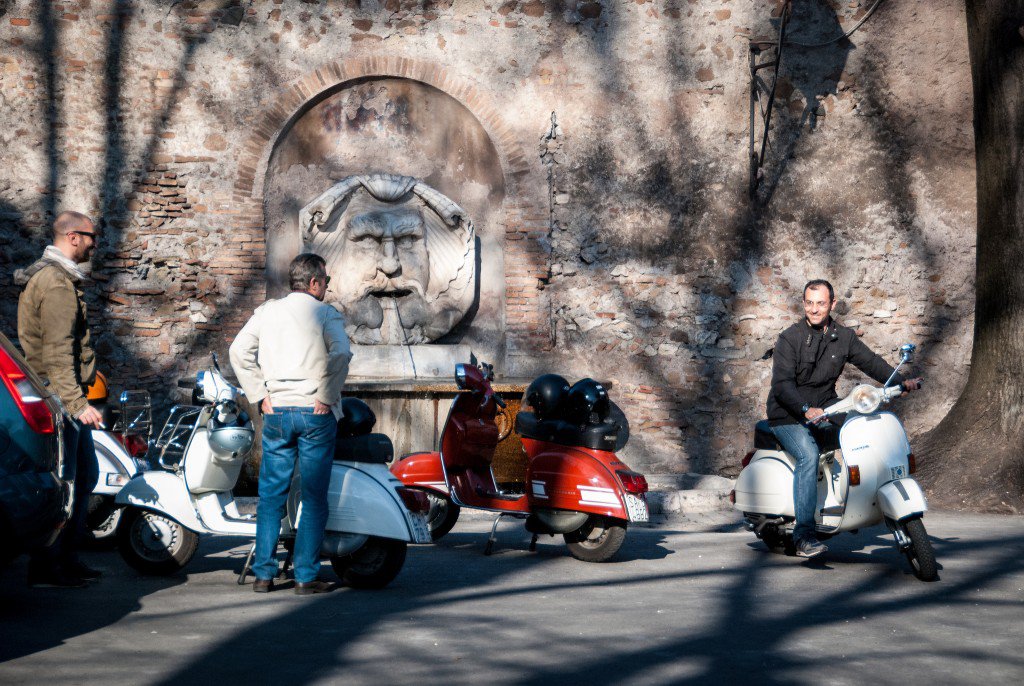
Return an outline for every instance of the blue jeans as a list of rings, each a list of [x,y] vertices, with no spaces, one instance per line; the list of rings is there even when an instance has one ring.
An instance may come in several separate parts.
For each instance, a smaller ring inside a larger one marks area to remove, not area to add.
[[[280,528],[292,479],[297,461],[301,482],[301,515],[297,531],[293,558],[296,582],[307,583],[317,578],[320,564],[320,553],[328,512],[327,492],[329,484],[337,429],[337,423],[332,413],[317,415],[308,407],[275,407],[274,412],[263,416],[262,445],[263,449],[259,480],[259,496],[255,554],[252,568],[256,578],[267,580],[275,577],[278,569],[276,552]]]
[[[821,441],[827,433],[836,431],[835,425],[827,424],[811,428],[802,424],[788,424],[770,427],[772,431],[787,453],[796,459],[793,488],[795,515],[796,520],[793,533],[794,541],[798,542],[803,539],[814,535],[816,522],[815,517],[815,510],[817,502],[817,476]]]

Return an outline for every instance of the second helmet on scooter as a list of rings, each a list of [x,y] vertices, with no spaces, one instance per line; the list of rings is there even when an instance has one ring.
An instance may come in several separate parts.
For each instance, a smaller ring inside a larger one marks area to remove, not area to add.
[[[602,423],[608,416],[610,409],[610,402],[607,392],[599,382],[589,378],[585,378],[573,384],[566,397],[564,418],[568,421],[578,425]]]

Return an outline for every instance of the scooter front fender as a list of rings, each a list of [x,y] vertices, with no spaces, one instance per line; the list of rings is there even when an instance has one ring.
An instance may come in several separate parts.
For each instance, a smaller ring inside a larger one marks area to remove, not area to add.
[[[206,529],[197,517],[184,481],[174,474],[163,471],[150,471],[135,475],[117,494],[114,501],[119,505],[130,505],[167,515],[185,527],[197,532],[204,532]]]
[[[927,505],[925,497],[921,488],[915,480],[908,478],[891,481],[881,486],[877,491],[878,504],[881,510],[886,517],[897,522],[916,516],[924,514],[927,510]]]
[[[391,473],[407,486],[420,488],[434,492],[442,497],[448,497],[448,489],[442,467],[440,453],[436,452],[420,452],[407,455],[394,462],[390,468]]]

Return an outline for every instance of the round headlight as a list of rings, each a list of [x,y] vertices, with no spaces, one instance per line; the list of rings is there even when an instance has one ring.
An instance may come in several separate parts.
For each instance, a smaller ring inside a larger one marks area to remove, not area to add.
[[[459,389],[465,389],[466,385],[466,369],[464,363],[460,363],[456,365],[455,372],[455,383]]]
[[[852,394],[853,398],[855,411],[862,414],[870,414],[877,410],[881,403],[882,399],[882,391],[869,385],[860,385],[854,389]]]

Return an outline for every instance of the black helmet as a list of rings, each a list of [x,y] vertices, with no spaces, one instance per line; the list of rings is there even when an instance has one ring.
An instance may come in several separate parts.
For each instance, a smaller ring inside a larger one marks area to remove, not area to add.
[[[341,408],[344,415],[338,423],[337,438],[350,438],[370,433],[376,421],[375,414],[365,402],[357,398],[351,397],[344,397],[341,401]]]
[[[526,405],[530,406],[538,419],[544,420],[558,418],[565,398],[569,390],[569,384],[565,378],[555,374],[545,374],[535,379],[527,388],[524,396]]]
[[[599,424],[607,418],[610,410],[610,401],[607,392],[599,382],[589,378],[585,378],[577,382],[570,388],[566,398],[565,409],[565,420],[579,425],[590,424]]]

